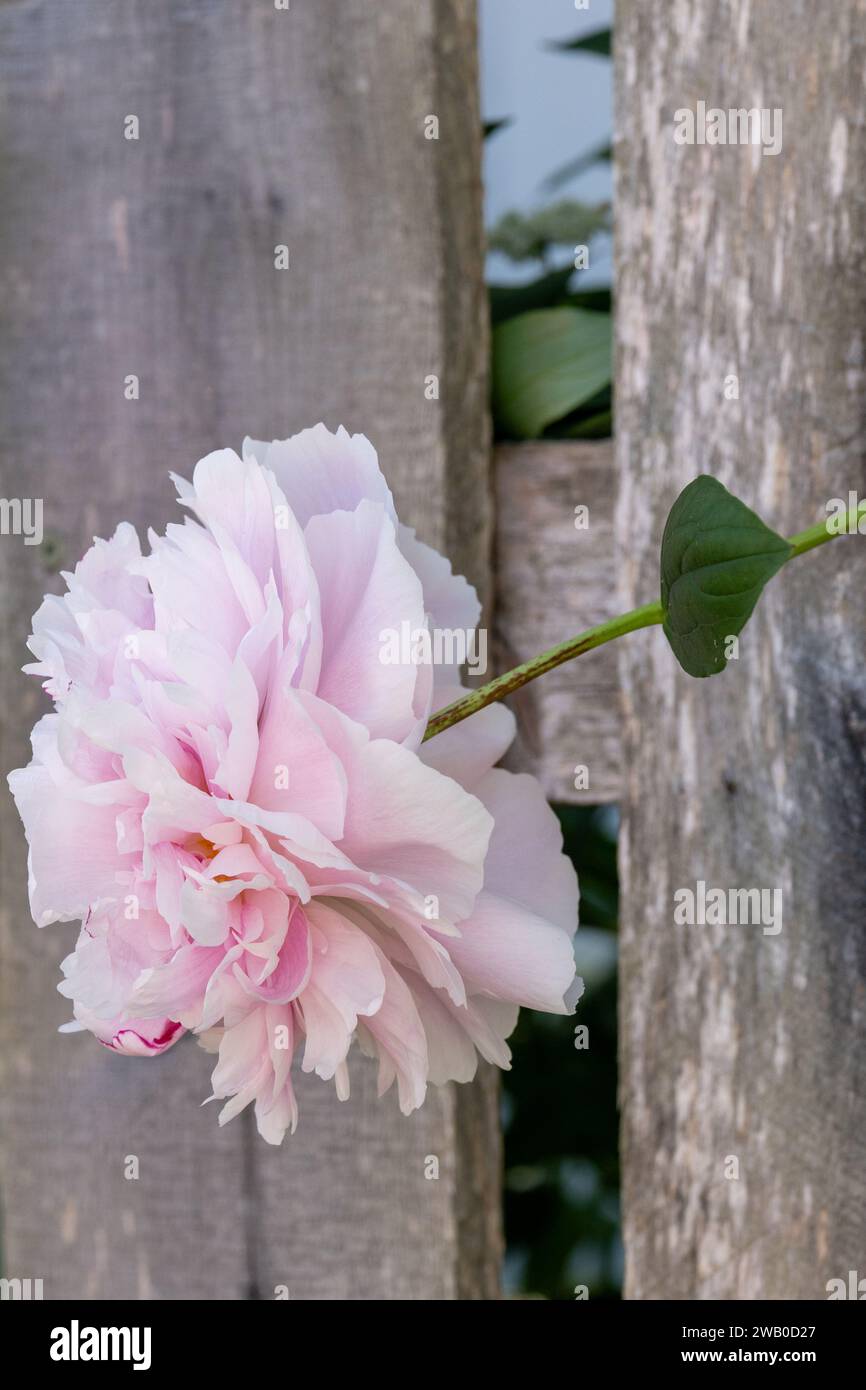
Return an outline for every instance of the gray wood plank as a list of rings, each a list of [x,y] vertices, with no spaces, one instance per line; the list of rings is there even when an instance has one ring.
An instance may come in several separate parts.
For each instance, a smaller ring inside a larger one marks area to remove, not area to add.
[[[825,1299],[827,1281],[862,1267],[866,1224],[866,1017],[864,1009],[864,728],[866,724],[866,552],[861,541],[846,539],[798,560],[773,581],[741,639],[740,658],[716,679],[691,682],[675,665],[658,628],[621,643],[626,729],[622,873],[621,1058],[627,1294],[630,1298]],[[674,495],[698,472],[711,471],[787,535],[823,518],[827,499],[864,489],[863,343],[866,224],[861,175],[866,149],[862,111],[866,3],[840,0],[829,24],[816,24],[812,8],[774,0],[660,9],[625,0],[617,8],[618,302],[617,455],[622,484],[617,518],[624,602],[640,602],[656,593],[659,537]],[[721,108],[760,105],[784,110],[783,149],[771,157],[754,148],[674,145],[673,112],[703,99]],[[674,926],[673,893],[702,879],[710,886],[781,888],[783,929],[773,936],[754,926]],[[739,377],[739,399],[725,399],[725,377]]]
[[[496,536],[496,660],[498,669],[505,670],[617,614],[613,519],[617,492],[611,440],[592,442],[556,441],[498,446],[495,455]],[[537,775],[551,801],[598,804],[616,801],[620,795],[622,723],[616,653],[612,645],[559,667],[517,692],[510,702],[518,721],[518,739],[509,754],[509,765]]]
[[[31,611],[95,533],[106,534],[120,517],[161,526],[174,510],[166,472],[188,474],[197,457],[244,436],[281,437],[320,419],[367,433],[377,446],[403,516],[486,590],[488,563],[486,372],[474,7],[470,0],[372,5],[359,0],[296,0],[287,13],[255,0],[132,0],[124,5],[33,3],[0,8],[0,79],[4,96],[4,183],[0,225],[0,400],[3,495],[44,496],[48,548],[0,542],[3,771],[27,760],[26,735],[41,702],[19,672]],[[367,1064],[356,1065],[353,1101],[340,1108],[322,1086],[301,1086],[302,1128],[279,1152],[266,1149],[246,1116],[218,1132],[213,1109],[198,1110],[212,1062],[187,1042],[150,1065],[130,1065],[81,1039],[56,1036],[67,1007],[53,989],[74,928],[35,930],[27,912],[23,837],[7,797],[2,800],[0,937],[4,1243],[8,1274],[45,1278],[45,1297],[268,1298],[284,1283],[293,1298],[494,1297],[498,1286],[499,1135],[488,1079],[458,1098],[447,1088],[407,1122],[391,1097],[375,1102]],[[124,377],[140,375],[140,400],[124,400]],[[123,1158],[140,1156],[140,1180],[123,1179]],[[440,1180],[424,1180],[423,1158],[440,1156]],[[127,114],[140,118],[139,141],[122,137]],[[440,140],[424,139],[428,114],[440,117]],[[275,271],[274,249],[289,247],[290,269]],[[425,377],[440,376],[439,400],[426,399]]]

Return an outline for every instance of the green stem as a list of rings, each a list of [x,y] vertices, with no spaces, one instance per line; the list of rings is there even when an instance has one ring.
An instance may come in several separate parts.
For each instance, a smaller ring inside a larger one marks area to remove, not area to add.
[[[657,601],[630,611],[564,642],[469,693],[431,717],[424,736],[424,741],[449,728],[493,702],[503,698],[539,676],[559,665],[627,633],[663,622],[662,604]]]
[[[458,723],[494,702],[500,700],[555,667],[630,632],[662,623],[664,614],[659,600],[630,611],[565,641],[469,693],[439,711],[430,718],[424,736],[424,742]],[[858,506],[849,509],[843,522],[834,530],[829,530],[827,519],[788,539],[792,548],[789,560],[852,530],[856,533],[861,512]]]
[[[792,548],[791,559],[836,538],[842,534],[857,533],[859,521],[864,514],[859,504],[847,510],[843,521],[834,522],[834,529],[829,531],[830,517],[824,520],[790,538],[789,543]]]

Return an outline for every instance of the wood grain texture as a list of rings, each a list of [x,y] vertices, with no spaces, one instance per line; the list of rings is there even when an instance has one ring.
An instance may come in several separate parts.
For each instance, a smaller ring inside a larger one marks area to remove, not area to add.
[[[863,540],[846,539],[796,561],[771,584],[741,639],[740,658],[716,679],[693,682],[678,670],[658,628],[620,644],[626,721],[625,795],[621,851],[621,1036],[626,1292],[630,1298],[824,1299],[828,1280],[863,1267],[866,1232],[866,884],[862,868],[866,827],[866,551]],[[736,0],[655,7],[623,0],[617,7],[618,225],[617,455],[622,484],[617,516],[624,603],[642,601],[655,591],[660,533],[675,495],[697,472],[712,472],[788,535],[824,517],[827,499],[864,491],[866,264],[863,79],[866,62],[865,0],[839,0],[828,24],[806,3]],[[673,113],[701,100],[711,106],[783,108],[784,149],[774,157],[748,147],[676,146]],[[675,926],[673,893],[700,880],[711,886],[781,888],[782,931],[765,936],[759,926]],[[739,377],[739,399],[724,399],[728,375]],[[725,1177],[728,1158],[739,1160],[739,1178]]]
[[[487,592],[490,536],[475,24],[471,0],[294,0],[287,13],[259,0],[77,0],[73,6],[37,0],[0,7],[3,137],[0,221],[0,402],[3,496],[43,496],[48,546],[28,548],[15,536],[0,540],[3,771],[27,761],[27,732],[43,704],[19,671],[31,612],[95,534],[108,534],[121,518],[161,527],[174,511],[168,469],[188,476],[197,457],[244,436],[281,437],[320,419],[367,433],[376,444],[403,517]],[[146,1065],[108,1055],[87,1039],[57,1036],[67,1006],[55,993],[59,959],[72,947],[74,928],[35,929],[28,918],[24,839],[7,796],[2,801],[2,1091],[4,1248],[7,1274],[44,1278],[46,1298],[270,1298],[282,1283],[294,1299],[495,1297],[498,1287],[499,1137],[489,1078],[461,1094],[436,1090],[420,1115],[400,1117],[393,1095],[377,1103],[369,1063],[354,1066],[352,1100],[340,1107],[326,1085],[300,1078],[301,1129],[280,1151],[266,1148],[246,1115],[219,1132],[213,1108],[199,1109],[212,1062],[190,1042]],[[124,400],[124,376],[140,375],[140,400]],[[123,1179],[124,1155],[139,1156],[140,1180]],[[126,115],[139,116],[140,140],[122,138]],[[440,140],[424,139],[426,115],[439,115]],[[425,399],[425,377],[440,375],[440,400]],[[424,1180],[424,1159],[439,1156],[440,1180]],[[290,269],[275,270],[275,246],[289,246]]]
[[[496,597],[495,640],[497,669],[505,670],[617,614],[613,520],[617,489],[611,440],[595,442],[552,442],[500,446],[495,452],[496,542]],[[536,774],[551,801],[597,804],[619,800],[621,785],[620,746],[622,731],[616,651],[611,645],[554,670],[516,693],[510,702],[518,720],[518,736],[507,765]],[[588,507],[587,529],[576,529],[575,507]],[[575,778],[578,767],[587,769],[588,787],[582,774]]]

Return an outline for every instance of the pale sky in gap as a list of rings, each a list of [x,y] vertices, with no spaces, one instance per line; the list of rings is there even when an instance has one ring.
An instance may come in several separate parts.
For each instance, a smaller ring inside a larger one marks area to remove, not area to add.
[[[486,222],[489,227],[502,213],[515,209],[525,211],[568,195],[593,203],[611,197],[611,168],[601,164],[549,195],[540,188],[547,175],[592,147],[610,139],[612,123],[612,61],[589,54],[558,53],[545,49],[546,41],[573,37],[609,25],[613,16],[613,0],[591,0],[590,10],[575,10],[572,0],[480,0],[482,113],[485,121],[511,115],[514,123],[487,141],[485,152]],[[490,257],[489,277],[499,281],[535,278],[538,266],[517,267],[498,255]],[[594,263],[583,283],[610,281],[610,249],[600,241],[594,249]]]

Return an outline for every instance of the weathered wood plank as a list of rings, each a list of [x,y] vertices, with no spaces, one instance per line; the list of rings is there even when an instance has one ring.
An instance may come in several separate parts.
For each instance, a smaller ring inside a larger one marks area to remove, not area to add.
[[[620,643],[626,716],[625,796],[621,852],[621,1057],[627,1295],[633,1298],[823,1299],[828,1280],[862,1268],[866,1229],[866,1015],[864,1007],[866,636],[863,542],[844,540],[797,561],[771,585],[741,640],[740,658],[719,678],[692,682],[677,669],[658,629]],[[617,520],[625,603],[643,601],[656,591],[658,542],[669,505],[697,472],[711,471],[788,534],[822,518],[827,499],[864,489],[864,352],[866,221],[861,174],[866,152],[862,99],[866,38],[865,0],[839,0],[829,24],[816,23],[812,7],[772,0],[652,7],[625,0],[617,8],[618,300],[617,451],[622,484]],[[778,156],[754,148],[675,145],[673,112],[701,100],[720,107],[783,108],[785,142]],[[775,936],[755,926],[674,926],[673,893],[700,880],[711,886],[781,888],[784,922]],[[725,377],[739,378],[739,399],[725,399]]]
[[[507,669],[570,637],[615,615],[617,608],[613,522],[616,494],[612,443],[605,442],[551,442],[499,446],[495,455],[496,538],[496,610],[494,635],[498,669]],[[621,716],[616,652],[610,646],[558,668],[517,693],[510,702],[518,720],[518,738],[508,764],[537,775],[551,801],[599,804],[618,800],[621,786]],[[587,508],[586,519],[574,509]]]
[[[404,517],[486,589],[488,560],[486,370],[474,13],[472,2],[320,0],[283,11],[254,0],[133,0],[122,6],[35,2],[0,8],[0,77],[4,94],[4,185],[0,223],[0,404],[4,496],[43,496],[52,554],[2,539],[2,769],[27,760],[26,733],[41,704],[19,673],[30,616],[46,586],[56,587],[57,548],[65,566],[122,517],[159,526],[174,512],[166,472],[188,473],[198,456],[244,436],[280,437],[319,419],[366,432],[375,441]],[[2,1007],[4,1248],[8,1273],[45,1278],[45,1297],[268,1298],[283,1283],[294,1298],[495,1297],[498,1268],[499,1136],[489,1077],[458,1097],[447,1088],[407,1122],[392,1099],[375,1102],[369,1065],[355,1066],[353,1100],[340,1108],[324,1084],[301,1084],[301,1129],[281,1151],[266,1150],[246,1116],[219,1132],[212,1108],[198,1110],[212,1062],[190,1042],[147,1066],[108,1055],[85,1039],[61,1039],[54,1030],[68,1012],[53,988],[74,928],[37,931],[28,921],[23,838],[7,797],[2,804]],[[126,1154],[139,1156],[140,1180],[123,1179]],[[140,400],[123,398],[128,373],[140,375]],[[427,1154],[440,1157],[439,1181],[423,1178]],[[424,139],[426,115],[440,118],[440,141]],[[124,140],[126,114],[138,115],[140,139]],[[275,270],[275,246],[289,246],[290,270]],[[425,377],[440,375],[439,401],[425,397]]]
[[[485,319],[474,3],[373,6],[355,0],[336,14],[318,6],[297,12],[299,31],[287,59],[287,90],[300,93],[284,132],[284,176],[301,218],[308,200],[329,211],[330,222],[304,241],[303,280],[286,291],[278,337],[289,345],[292,421],[319,415],[336,420],[353,410],[353,426],[376,440],[403,517],[487,592],[490,521]],[[303,1121],[286,1154],[256,1150],[258,1282],[265,1291],[284,1281],[298,1297],[429,1298],[496,1295],[499,1283],[499,1119],[488,1098],[497,1078],[488,1072],[472,1086],[432,1092],[424,1110],[406,1121],[390,1098],[377,1104],[373,1071],[361,1060],[353,1070],[353,1099],[342,1107],[316,1079],[299,1077]],[[280,398],[275,395],[260,429],[283,433]],[[440,116],[439,141],[423,139],[426,115]],[[424,1159],[431,1154],[440,1158],[440,1180],[425,1180]],[[439,401],[425,399],[425,377],[439,377]],[[350,258],[342,269],[345,228],[352,228]],[[330,298],[322,289],[337,277],[341,290]],[[311,1221],[308,1195],[320,1217]]]

